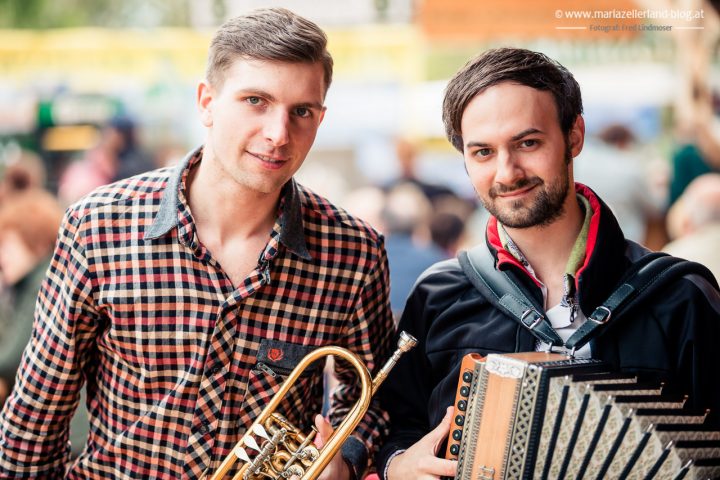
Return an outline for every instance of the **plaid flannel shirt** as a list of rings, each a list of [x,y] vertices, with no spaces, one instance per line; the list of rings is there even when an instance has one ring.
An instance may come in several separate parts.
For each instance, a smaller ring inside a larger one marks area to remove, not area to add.
[[[282,379],[304,354],[321,345],[340,345],[356,353],[372,372],[389,356],[394,328],[389,307],[387,261],[382,238],[376,231],[291,180],[282,191],[278,218],[255,268],[236,289],[208,250],[198,240],[186,198],[187,173],[202,157],[197,149],[177,167],[162,169],[100,188],[67,210],[50,269],[39,294],[33,336],[24,354],[15,389],[0,415],[0,478],[196,478],[218,466],[279,387]],[[284,415],[307,432],[322,403],[322,379],[319,367],[316,375],[303,375],[282,403]],[[343,456],[362,472],[378,438],[387,430],[387,416],[373,404],[353,436],[343,445]],[[68,425],[84,382],[87,386],[90,431],[85,451],[68,467]],[[336,368],[341,384],[333,393],[331,421],[336,424],[355,402],[359,389],[349,368]]]

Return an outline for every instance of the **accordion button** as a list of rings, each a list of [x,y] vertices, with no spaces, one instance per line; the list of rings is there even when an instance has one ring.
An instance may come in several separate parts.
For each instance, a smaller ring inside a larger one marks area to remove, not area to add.
[[[455,417],[455,421],[456,425],[461,426],[463,426],[464,422],[464,416],[460,415],[458,415]]]
[[[458,455],[459,453],[459,445],[455,444],[450,447],[450,453],[453,455]]]
[[[471,382],[472,378],[472,374],[469,372],[465,372],[462,377],[464,382],[468,383]]]
[[[452,438],[457,441],[460,441],[462,437],[462,430],[458,429],[457,429],[452,432]]]
[[[468,397],[469,395],[469,387],[465,386],[464,386],[460,388],[460,395],[462,395],[464,397]]]
[[[463,411],[465,411],[467,407],[467,401],[463,400],[460,400],[457,405],[458,410]]]

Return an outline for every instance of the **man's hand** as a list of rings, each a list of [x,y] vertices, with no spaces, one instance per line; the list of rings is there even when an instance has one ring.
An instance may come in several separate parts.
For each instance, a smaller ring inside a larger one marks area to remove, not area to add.
[[[0,406],[4,404],[8,397],[10,392],[9,393],[9,388],[7,384],[4,379],[0,378]]]
[[[393,458],[390,462],[387,474],[387,480],[403,480],[438,479],[442,476],[452,477],[456,474],[457,466],[457,461],[438,458],[436,456],[439,447],[448,435],[454,407],[449,407],[444,418],[437,427],[404,452]]]
[[[351,478],[349,468],[338,449],[338,451],[319,477],[318,480],[348,480]],[[316,442],[317,448],[322,448],[329,439],[334,430],[330,422],[321,415],[316,415],[315,420],[315,425],[318,430],[318,434]]]
[[[318,478],[318,480],[351,480],[350,471],[348,466],[342,458],[340,451],[338,451],[331,460]],[[316,436],[315,443],[318,448],[322,448],[330,437],[334,430],[331,424],[323,416],[318,414],[315,418],[315,425],[318,431],[318,435]],[[290,480],[297,480],[298,477],[294,476]]]

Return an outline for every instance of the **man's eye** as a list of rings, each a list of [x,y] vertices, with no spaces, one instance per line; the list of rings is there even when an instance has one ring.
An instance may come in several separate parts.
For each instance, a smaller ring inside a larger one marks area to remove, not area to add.
[[[537,145],[537,140],[532,139],[529,139],[522,141],[521,144],[522,147],[531,147]]]
[[[295,109],[295,114],[300,117],[303,118],[308,117],[311,115],[311,111],[309,108],[305,107],[299,107]]]
[[[261,103],[261,99],[259,97],[251,96],[252,97],[247,97],[246,100],[249,104],[253,105],[257,105]]]
[[[478,156],[484,157],[490,155],[492,152],[493,151],[489,148],[481,148],[476,151],[475,155]]]

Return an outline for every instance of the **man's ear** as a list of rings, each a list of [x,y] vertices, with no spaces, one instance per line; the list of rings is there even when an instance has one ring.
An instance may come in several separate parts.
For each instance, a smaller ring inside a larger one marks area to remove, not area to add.
[[[215,93],[213,88],[207,80],[203,80],[198,84],[197,91],[197,98],[196,102],[199,111],[202,124],[206,127],[211,127],[213,123],[212,116],[212,111],[213,101]]]
[[[570,150],[573,159],[581,153],[584,145],[585,129],[584,119],[582,115],[578,115],[568,135]]]

